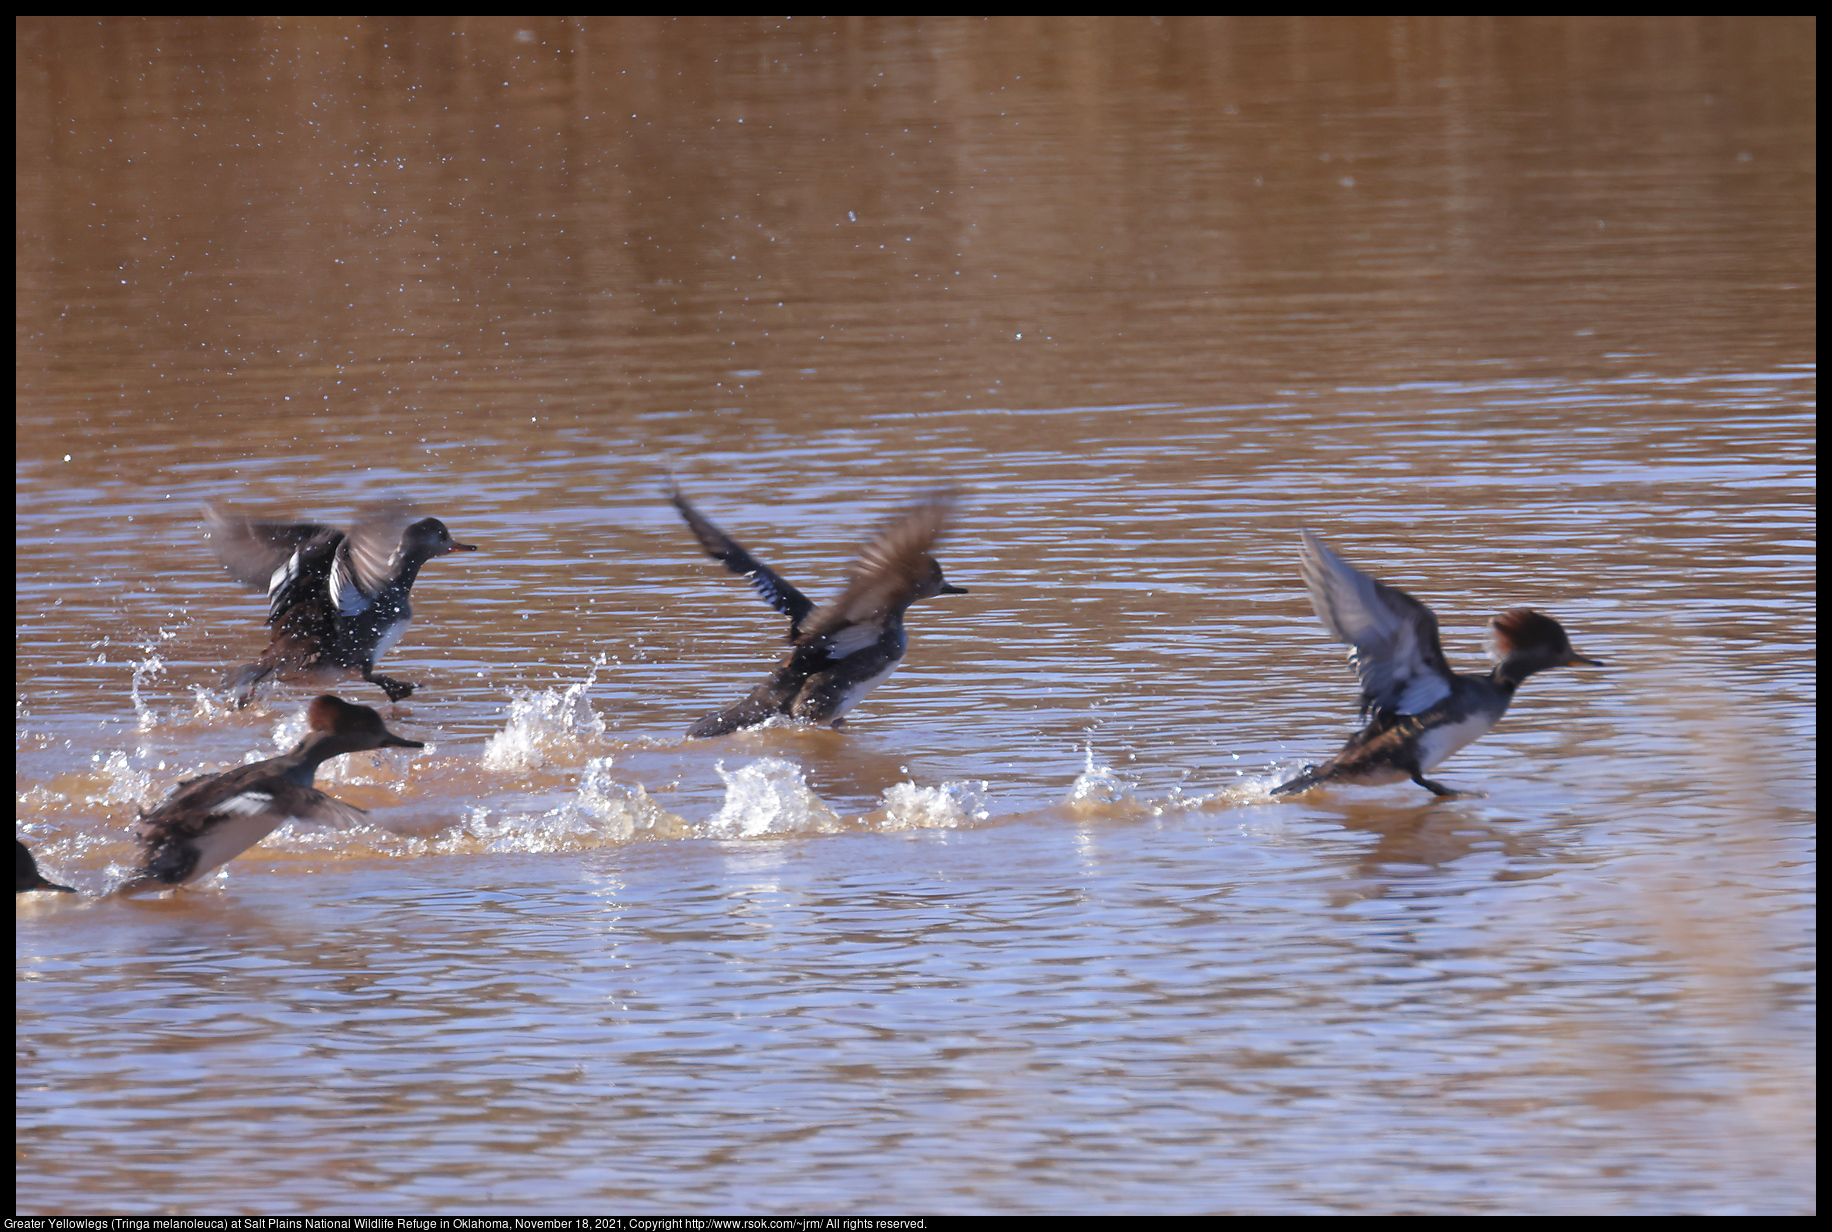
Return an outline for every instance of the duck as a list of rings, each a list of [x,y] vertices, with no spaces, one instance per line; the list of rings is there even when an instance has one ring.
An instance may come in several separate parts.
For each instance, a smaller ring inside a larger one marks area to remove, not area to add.
[[[438,518],[417,518],[405,501],[387,501],[368,508],[346,531],[325,524],[256,520],[206,506],[210,541],[220,561],[239,583],[268,592],[272,641],[259,659],[231,670],[223,680],[239,708],[248,705],[259,683],[270,676],[298,677],[323,685],[355,675],[380,687],[393,703],[412,695],[416,685],[375,673],[375,665],[402,636],[413,617],[408,593],[426,561],[455,551],[476,551],[475,545],[458,542]]]
[[[1368,720],[1335,757],[1272,789],[1272,796],[1289,796],[1329,782],[1379,786],[1409,780],[1441,797],[1467,796],[1424,775],[1491,729],[1501,720],[1521,683],[1538,672],[1560,667],[1606,665],[1575,650],[1558,620],[1528,607],[1509,608],[1488,622],[1495,667],[1486,674],[1453,672],[1440,647],[1437,616],[1414,596],[1376,580],[1350,564],[1309,529],[1302,530],[1301,572],[1317,616],[1336,639],[1353,647],[1349,658],[1361,681],[1361,715]]]
[[[49,881],[42,874],[30,849],[21,841],[16,838],[16,893],[35,891],[51,891],[76,893],[75,888]]]
[[[850,565],[846,585],[836,598],[819,607],[703,516],[675,485],[667,495],[707,555],[733,573],[746,577],[761,598],[790,621],[787,636],[790,648],[775,670],[742,701],[698,719],[686,732],[690,738],[709,738],[760,725],[779,715],[813,725],[840,727],[848,713],[869,693],[884,683],[902,662],[908,649],[903,616],[912,604],[933,597],[968,593],[967,588],[950,584],[930,550],[952,516],[956,498],[950,490],[933,493],[883,526]]]
[[[317,767],[332,757],[386,747],[420,749],[425,744],[392,733],[376,710],[325,693],[314,700],[307,709],[308,732],[291,753],[180,783],[166,800],[138,820],[142,862],[118,891],[124,893],[191,884],[249,849],[290,820],[302,820],[344,828],[361,822],[366,813],[313,787]]]

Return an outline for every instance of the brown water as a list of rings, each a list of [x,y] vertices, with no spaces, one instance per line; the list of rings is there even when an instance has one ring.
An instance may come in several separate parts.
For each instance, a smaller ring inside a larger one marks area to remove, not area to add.
[[[29,895],[19,909],[17,1207],[24,1212],[1788,1212],[1814,1208],[1815,26],[1811,21],[755,21],[24,21],[18,31],[16,751],[18,828],[58,876],[96,895],[132,860],[131,817],[178,781],[291,746],[310,690],[285,686],[236,713],[212,686],[263,645],[260,598],[235,589],[205,551],[199,504],[230,500],[335,521],[377,494],[405,493],[481,551],[431,562],[415,589],[417,622],[383,667],[421,687],[389,720],[428,748],[334,762],[320,784],[375,815],[359,832],[288,827],[196,890],[145,900]],[[1536,676],[1499,729],[1436,776],[1486,797],[1437,801],[1410,784],[1269,801],[1264,790],[1353,729],[1354,685],[1296,575],[1301,526],[1437,609],[1453,665],[1476,668],[1486,616],[1520,602],[1551,610],[1608,669]],[[698,552],[660,491],[673,475],[717,522],[818,599],[871,527],[938,482],[964,494],[940,558],[969,593],[913,609],[907,664],[837,732],[774,728],[703,743],[680,733],[768,670],[781,622]]]

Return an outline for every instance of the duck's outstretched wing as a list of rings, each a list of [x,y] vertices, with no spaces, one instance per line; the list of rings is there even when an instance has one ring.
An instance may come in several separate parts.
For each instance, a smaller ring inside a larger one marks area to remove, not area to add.
[[[803,626],[804,638],[835,634],[853,625],[881,626],[887,615],[917,599],[943,593],[965,593],[947,584],[930,550],[945,527],[956,503],[953,491],[935,493],[884,526],[864,548],[849,569],[849,579],[841,595],[821,606]]]
[[[1316,615],[1338,640],[1353,647],[1350,659],[1362,683],[1361,712],[1418,714],[1450,694],[1452,675],[1440,646],[1436,616],[1425,605],[1404,592],[1373,579],[1347,563],[1309,529],[1302,531],[1301,569]]]
[[[790,619],[791,625],[789,640],[794,642],[800,635],[802,623],[815,606],[794,587],[749,554],[746,550],[698,512],[678,489],[671,487],[667,494],[709,556],[723,564],[730,572],[746,577],[759,595],[772,607]]]
[[[247,586],[264,591],[270,591],[274,573],[288,562],[301,547],[311,541],[337,535],[335,528],[321,524],[252,519],[212,505],[206,505],[207,537],[220,561],[235,580]]]

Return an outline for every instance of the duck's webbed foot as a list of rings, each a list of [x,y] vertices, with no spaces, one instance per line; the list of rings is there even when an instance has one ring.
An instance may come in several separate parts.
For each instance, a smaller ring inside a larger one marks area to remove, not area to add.
[[[391,702],[398,702],[413,694],[416,686],[410,682],[402,681],[365,671],[364,679],[382,688]]]

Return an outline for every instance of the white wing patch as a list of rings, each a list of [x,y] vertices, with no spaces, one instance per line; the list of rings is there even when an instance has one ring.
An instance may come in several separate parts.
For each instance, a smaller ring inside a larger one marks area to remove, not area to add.
[[[328,580],[328,588],[336,609],[341,616],[348,618],[361,614],[371,606],[371,597],[364,592],[347,567],[345,553],[341,549],[335,555]]]
[[[222,802],[214,811],[218,813],[246,816],[260,813],[269,810],[273,805],[274,797],[268,793],[252,790],[241,793]]]
[[[827,643],[830,660],[843,659],[876,644],[883,634],[883,625],[874,621],[849,626],[830,636]]]

